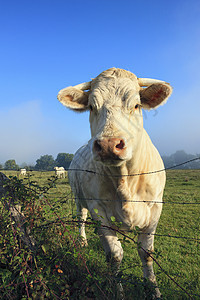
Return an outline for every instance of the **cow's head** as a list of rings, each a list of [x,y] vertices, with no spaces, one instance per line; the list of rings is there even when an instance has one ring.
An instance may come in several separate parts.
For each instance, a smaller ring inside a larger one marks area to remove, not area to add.
[[[168,83],[161,81],[152,79],[138,78],[132,73],[121,69],[112,68],[103,72],[90,82],[78,85],[74,87],[68,87],[60,91],[58,95],[58,100],[65,106],[75,111],[82,112],[90,109],[90,120],[91,134],[93,139],[92,150],[94,159],[110,165],[119,165],[123,162],[131,159],[138,147],[142,139],[143,127],[142,108],[149,110],[155,108],[164,103],[171,94],[172,89]]]

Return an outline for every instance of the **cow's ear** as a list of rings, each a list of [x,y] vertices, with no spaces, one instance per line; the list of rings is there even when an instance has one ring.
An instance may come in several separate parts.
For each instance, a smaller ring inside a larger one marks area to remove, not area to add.
[[[64,89],[63,89],[59,92],[57,97],[60,102],[65,106],[73,110],[78,112],[82,112],[88,110],[88,96],[89,92],[86,92],[81,90],[74,87],[68,87]]]
[[[160,105],[165,103],[172,92],[172,88],[169,84],[165,83],[155,83],[157,84],[153,84],[146,88],[142,88],[142,89],[140,92],[141,103],[143,108],[146,109],[152,109],[156,108]]]

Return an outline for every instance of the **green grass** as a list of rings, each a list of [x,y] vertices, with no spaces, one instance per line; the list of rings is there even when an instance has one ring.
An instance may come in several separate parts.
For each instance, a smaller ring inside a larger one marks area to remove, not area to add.
[[[162,256],[160,260],[164,269],[182,286],[191,294],[200,294],[200,284],[199,265],[200,261],[199,257],[200,251],[200,235],[199,231],[200,211],[200,204],[194,204],[196,203],[200,203],[200,170],[177,170],[175,171],[167,171],[167,182],[164,195],[164,199],[165,203],[157,231],[158,234],[168,234],[172,236],[185,237],[188,239],[168,237],[156,237],[155,248],[160,250]],[[162,283],[163,289],[168,286],[169,288],[176,289],[175,285],[170,282],[167,277],[162,275]],[[181,293],[181,299],[188,298]],[[192,203],[190,204],[180,204],[182,203]],[[170,293],[166,293],[170,298]],[[174,202],[181,203],[176,205]],[[188,240],[192,238],[195,240]]]
[[[103,299],[102,290],[109,299],[115,299],[114,283],[109,268],[106,264],[104,253],[98,237],[94,232],[94,228],[86,228],[89,246],[82,249],[79,244],[78,229],[76,223],[69,224],[63,221],[75,219],[75,206],[67,178],[64,179],[58,179],[48,191],[44,197],[48,200],[38,198],[35,206],[35,219],[32,230],[37,239],[39,246],[35,257],[29,264],[33,273],[27,271],[27,267],[22,267],[23,261],[14,262],[10,257],[17,259],[10,245],[14,243],[11,230],[7,233],[2,254],[5,258],[0,270],[4,270],[4,282],[0,282],[0,296],[4,299],[27,299],[27,291],[20,270],[24,270],[25,281],[27,286],[30,299],[56,299],[55,294],[62,299]],[[200,170],[172,170],[167,172],[167,182],[164,195],[164,206],[155,237],[155,257],[165,271],[169,275],[195,299],[200,299],[200,274],[199,270],[200,260],[199,256],[200,252],[199,216],[200,204]],[[120,275],[123,283],[126,299],[144,299],[144,290],[141,263],[137,253],[136,246],[133,242],[123,242],[124,258],[122,263]],[[154,268],[159,286],[164,299],[189,299],[186,293],[176,286],[162,270],[154,262]],[[54,172],[33,172],[29,181],[36,181],[41,188],[48,185]],[[5,171],[6,176],[18,174],[15,172]],[[5,210],[2,209],[2,216],[6,215]],[[28,179],[23,179],[23,183],[28,183]],[[5,227],[5,217],[1,221]],[[65,223],[62,225],[58,217]],[[133,233],[127,235],[134,237]],[[51,224],[52,220],[57,222]],[[86,264],[90,274],[87,272]],[[17,255],[22,258],[22,254]],[[48,223],[48,226],[43,226]]]

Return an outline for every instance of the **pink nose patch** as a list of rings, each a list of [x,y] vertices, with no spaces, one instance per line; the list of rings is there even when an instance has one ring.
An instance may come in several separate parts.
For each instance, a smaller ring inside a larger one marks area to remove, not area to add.
[[[95,140],[93,145],[93,149],[94,153],[95,153],[103,159],[107,159],[111,158],[118,159],[122,156],[125,150],[125,142],[123,139],[113,138],[102,138],[104,139]]]

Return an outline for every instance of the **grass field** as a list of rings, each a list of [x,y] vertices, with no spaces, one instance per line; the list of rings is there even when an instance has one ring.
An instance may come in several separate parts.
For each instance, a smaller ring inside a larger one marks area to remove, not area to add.
[[[4,228],[6,233],[1,233],[1,258],[0,275],[3,274],[0,280],[0,299],[83,299],[87,300],[94,299],[115,299],[114,292],[114,283],[109,268],[105,262],[104,252],[95,231],[94,226],[86,228],[89,245],[86,249],[80,247],[77,224],[75,217],[75,206],[67,178],[58,180],[54,183],[52,177],[54,172],[33,172],[29,179],[20,177],[26,185],[38,193],[42,192],[42,187],[50,186],[45,192],[45,199],[39,197],[34,201],[30,196],[32,213],[28,214],[30,221],[32,232],[37,241],[36,254],[33,259],[27,249],[24,253],[13,237],[13,232],[7,224],[5,209],[1,208],[1,228]],[[154,267],[158,284],[164,299],[190,299],[189,295],[194,299],[200,299],[200,236],[199,232],[200,190],[200,170],[172,170],[167,172],[167,182],[164,195],[164,206],[155,237],[155,252],[154,256],[163,269],[154,263]],[[123,241],[124,257],[121,268],[120,277],[123,283],[126,299],[144,299],[144,290],[141,263],[136,250],[136,243]],[[182,287],[186,290],[188,294],[183,291],[165,274],[163,270],[170,276]],[[18,176],[16,172],[4,171],[7,176]],[[22,206],[26,214],[26,202]],[[69,220],[73,219],[74,223],[68,224]],[[135,235],[129,233],[128,236],[135,237]],[[14,253],[12,249],[19,251]],[[151,299],[150,295],[147,299]]]

